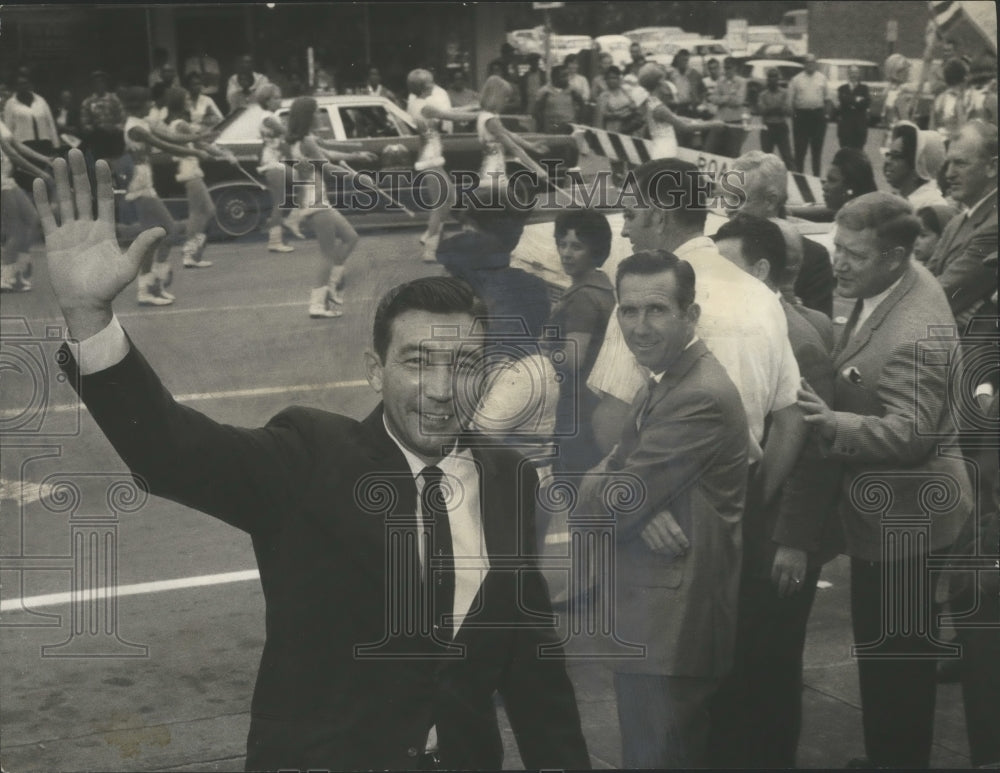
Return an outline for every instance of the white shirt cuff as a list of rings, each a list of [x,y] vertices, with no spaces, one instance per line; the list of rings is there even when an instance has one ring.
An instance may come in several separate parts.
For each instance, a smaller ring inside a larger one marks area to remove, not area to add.
[[[93,374],[107,369],[121,362],[129,352],[130,346],[127,337],[116,316],[113,316],[111,322],[101,331],[79,342],[78,357],[78,363],[80,375],[84,376]]]

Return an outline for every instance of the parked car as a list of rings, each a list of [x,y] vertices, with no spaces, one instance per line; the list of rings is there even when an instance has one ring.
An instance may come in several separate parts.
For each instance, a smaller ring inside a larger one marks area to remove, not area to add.
[[[850,66],[857,66],[860,71],[860,81],[868,86],[871,97],[871,104],[869,110],[869,121],[873,126],[879,122],[883,109],[888,83],[883,77],[880,66],[874,62],[868,60],[854,59],[818,59],[817,64],[817,69],[826,76],[829,85],[831,98],[834,104],[834,120],[836,120],[837,106],[836,93],[840,86],[848,81],[848,70]]]
[[[803,69],[803,65],[792,60],[770,59],[752,59],[743,63],[741,69],[741,75],[747,79],[747,102],[751,110],[755,110],[759,93],[766,87],[767,77],[767,70],[773,67],[777,69],[780,76],[779,81],[782,86],[787,86],[792,77]]]
[[[773,43],[760,46],[749,58],[760,59],[774,59],[793,60],[797,61],[801,57],[797,57],[792,48],[785,43]]]
[[[507,33],[506,38],[507,43],[514,47],[515,51],[522,56],[526,56],[530,54],[543,54],[544,44],[544,27],[515,30]]]
[[[683,37],[688,34],[679,27],[647,27],[639,28],[625,32],[624,36],[629,38],[631,42],[639,43],[645,56],[649,56],[663,53],[663,48],[674,38]]]
[[[551,35],[550,42],[550,55],[549,60],[552,66],[561,65],[566,56],[573,54],[577,54],[582,50],[592,49],[593,43],[593,37],[582,35]]]
[[[600,45],[601,53],[607,53],[611,55],[616,66],[623,67],[631,62],[631,58],[629,50],[632,42],[626,35],[603,35],[594,39],[594,42]]]
[[[647,57],[665,66],[670,66],[677,53],[681,50],[686,50],[690,53],[689,66],[694,70],[703,74],[705,70],[705,65],[708,59],[715,58],[721,62],[724,58],[730,55],[729,49],[723,41],[712,39],[688,37],[675,39],[663,46],[660,53]]]
[[[270,210],[272,202],[256,170],[261,148],[258,131],[261,109],[254,105],[234,112],[217,128],[220,132],[216,144],[233,152],[239,162],[239,169],[224,161],[202,161],[205,180],[217,209],[215,229],[225,235],[243,236],[257,229]],[[379,160],[369,168],[360,168],[355,171],[376,172],[382,168],[383,159],[391,157],[392,168],[412,167],[421,143],[412,117],[386,98],[363,95],[316,95],[318,104],[315,132],[321,139],[358,142],[364,150],[374,152]],[[503,116],[504,123],[523,134],[527,139],[544,143],[549,149],[545,157],[560,159],[560,175],[554,183],[561,184],[561,177],[578,162],[578,146],[570,135],[543,135],[533,132],[533,120],[525,116]],[[483,152],[478,137],[474,132],[445,134],[443,140],[446,171],[479,171]],[[184,185],[176,181],[176,162],[170,155],[158,154],[153,157],[154,184],[163,199],[175,210],[185,199]],[[386,200],[380,197],[374,209],[351,209],[351,185],[332,185],[328,179],[331,204],[352,214],[364,215],[370,211],[386,213]],[[414,210],[414,193],[404,186],[398,193],[403,204]],[[292,100],[285,99],[276,115],[285,122]],[[512,173],[521,165],[512,161],[508,170]],[[383,157],[383,153],[390,144],[397,147]]]

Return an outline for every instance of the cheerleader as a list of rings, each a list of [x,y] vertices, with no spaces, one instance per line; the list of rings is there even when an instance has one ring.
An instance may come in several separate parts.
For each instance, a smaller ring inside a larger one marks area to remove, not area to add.
[[[177,159],[178,170],[176,180],[184,184],[188,203],[188,217],[186,223],[187,238],[182,247],[183,267],[188,268],[208,268],[212,263],[201,258],[207,238],[205,232],[216,212],[215,207],[204,181],[204,175],[197,157],[184,156]],[[169,88],[166,98],[167,115],[166,127],[179,142],[189,147],[193,146],[215,157],[236,163],[235,157],[199,139],[198,127],[193,123],[188,107],[188,96],[185,90],[178,88]],[[155,132],[158,137],[161,132]]]
[[[313,318],[332,318],[341,316],[343,299],[340,293],[345,263],[358,241],[357,233],[344,216],[329,204],[322,175],[316,190],[316,198],[312,206],[305,210],[303,217],[311,219],[312,226],[319,240],[321,258],[316,282],[310,294],[309,315]],[[338,149],[342,145],[320,141],[312,133],[317,107],[317,101],[309,96],[294,99],[289,113],[287,139],[293,159],[297,162],[326,161],[351,161],[364,164],[375,162],[376,156],[369,152],[345,153]]]
[[[266,84],[259,89],[256,95],[257,102],[264,111],[260,121],[259,134],[262,141],[261,159],[257,171],[264,176],[272,201],[272,209],[267,223],[268,231],[268,250],[272,252],[287,253],[295,249],[283,241],[283,225],[300,238],[304,238],[298,226],[303,210],[293,209],[283,224],[282,211],[280,205],[285,200],[286,190],[286,167],[283,159],[287,157],[287,147],[285,143],[285,128],[275,113],[280,106],[281,94],[279,87],[273,84]]]
[[[433,171],[438,173],[424,175],[425,200],[439,203],[430,212],[427,228],[420,240],[424,247],[422,258],[424,262],[436,262],[436,251],[441,235],[445,211],[452,204],[453,192],[445,172],[445,162],[441,137],[442,125],[445,121],[467,122],[472,116],[469,108],[453,110],[446,91],[435,87],[433,75],[426,69],[415,69],[407,75],[407,84],[410,95],[407,106],[410,115],[416,120],[422,141],[419,157],[414,166],[415,172]],[[474,111],[478,106],[470,106]]]
[[[135,165],[125,193],[126,200],[134,202],[141,229],[145,230],[154,227],[163,227],[167,234],[154,252],[143,257],[138,278],[138,304],[146,306],[163,306],[172,304],[176,298],[165,289],[173,278],[169,262],[170,247],[184,237],[180,226],[172,217],[154,188],[152,168],[150,159],[152,150],[156,148],[176,156],[190,156],[207,160],[212,156],[205,151],[185,144],[177,143],[204,138],[180,138],[164,126],[155,132],[145,117],[149,112],[149,90],[143,87],[131,87],[125,90],[124,100],[127,116],[124,131],[125,146]]]
[[[539,154],[547,152],[548,148],[543,143],[532,143],[504,127],[498,114],[514,92],[513,86],[501,76],[489,76],[483,86],[480,98],[482,109],[477,118],[477,133],[483,149],[483,157],[480,173],[480,185],[496,189],[507,184],[506,170],[508,156],[519,161],[528,169],[534,172],[542,183],[548,179],[546,171],[525,152],[529,151]]]
[[[49,165],[49,159],[33,150],[14,138],[7,125],[0,121],[0,218],[2,222],[2,246],[0,250],[0,290],[7,292],[26,292],[31,290],[30,274],[32,268],[29,251],[39,223],[37,212],[26,194],[17,184],[14,177],[15,167],[51,183],[52,179],[39,165]]]

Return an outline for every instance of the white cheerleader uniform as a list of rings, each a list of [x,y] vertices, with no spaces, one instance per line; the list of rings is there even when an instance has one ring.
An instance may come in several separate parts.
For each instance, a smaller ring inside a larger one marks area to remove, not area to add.
[[[506,162],[505,147],[496,134],[487,126],[487,122],[494,118],[500,120],[497,114],[483,111],[479,113],[476,124],[478,137],[483,149],[483,156],[480,173],[481,184],[494,184],[498,182],[502,184],[506,181]]]

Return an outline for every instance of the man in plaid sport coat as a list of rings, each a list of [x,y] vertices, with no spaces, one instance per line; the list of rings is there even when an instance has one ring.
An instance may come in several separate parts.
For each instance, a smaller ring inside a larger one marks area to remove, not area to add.
[[[840,295],[858,300],[833,356],[836,373],[833,409],[806,386],[799,392],[799,404],[822,439],[830,457],[844,463],[840,510],[851,567],[852,622],[859,671],[867,761],[875,767],[928,767],[932,736],[935,690],[934,632],[898,623],[933,619],[933,578],[922,565],[927,555],[946,552],[974,507],[968,471],[957,447],[957,433],[948,401],[951,362],[958,350],[955,323],[944,292],[932,275],[909,256],[920,225],[907,201],[880,191],[856,198],[838,213],[834,265]]]

